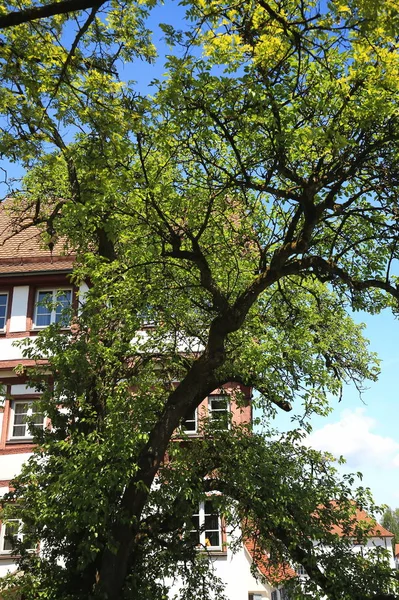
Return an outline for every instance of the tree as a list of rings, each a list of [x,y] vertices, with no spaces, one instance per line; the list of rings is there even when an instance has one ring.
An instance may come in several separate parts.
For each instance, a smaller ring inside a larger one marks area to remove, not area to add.
[[[105,4],[75,15],[76,33],[69,49],[63,47],[70,35],[69,12],[4,29],[1,49],[3,127],[0,141],[2,153],[30,169],[19,192],[14,189],[12,209],[17,226],[40,225],[48,245],[64,235],[77,256],[74,280],[90,279],[91,285],[83,312],[75,316],[71,336],[64,336],[52,325],[26,351],[31,358],[50,356],[51,388],[48,373],[31,373],[44,392],[40,407],[51,417],[55,430],[38,435],[39,448],[14,486],[24,521],[45,544],[41,558],[22,553],[23,579],[18,580],[27,598],[109,598],[159,597],[165,592],[156,577],[180,569],[187,578],[186,596],[193,597],[193,584],[204,574],[204,563],[182,532],[193,503],[200,500],[210,485],[224,492],[220,507],[231,520],[249,514],[243,535],[258,534],[260,548],[273,549],[276,559],[302,562],[315,584],[332,598],[375,597],[389,589],[392,573],[348,553],[348,543],[331,536],[331,524],[340,522],[349,533],[353,528],[352,497],[347,482],[338,480],[323,456],[299,446],[300,433],[273,443],[233,426],[227,434],[213,431],[200,447],[173,443],[174,432],[205,396],[225,382],[239,381],[260,391],[257,404],[268,417],[274,405],[286,410],[303,400],[306,415],[327,410],[327,393],[339,394],[344,381],[376,377],[376,367],[359,330],[346,313],[348,307],[376,312],[387,306],[397,311],[398,205],[398,66],[396,6],[386,2],[331,2],[325,14],[310,1],[224,3],[195,1],[186,3],[189,22],[185,32],[162,26],[174,53],[168,57],[166,80],[158,81],[152,98],[119,81],[120,62],[155,56],[144,21],[151,3]],[[316,539],[334,546],[321,558],[310,541]],[[370,504],[366,494],[360,489],[355,497],[362,506]],[[187,575],[181,557],[190,555],[193,566]],[[260,480],[253,476],[253,464],[262,465]],[[143,321],[157,323],[142,336]],[[154,487],[156,477],[168,484]],[[330,558],[327,571],[319,566]]]
[[[382,517],[381,524],[389,531],[394,534],[393,544],[397,544],[399,537],[399,509],[394,509],[387,507]]]

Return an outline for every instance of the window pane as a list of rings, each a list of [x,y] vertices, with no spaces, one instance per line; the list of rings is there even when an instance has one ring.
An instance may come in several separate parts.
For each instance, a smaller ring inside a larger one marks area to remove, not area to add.
[[[7,294],[0,294],[0,329],[4,329],[5,328],[6,318],[7,298]]]
[[[36,413],[32,415],[33,422],[28,423],[28,430],[29,434],[33,436],[34,434],[34,430],[38,428],[41,429],[43,428],[44,419],[44,415],[41,413]]]
[[[15,402],[13,406],[14,414],[12,433],[12,437],[33,437],[33,429],[37,427],[42,428],[44,421],[44,415],[41,413],[35,413],[32,409],[32,402]],[[28,422],[32,419],[32,425]]]
[[[214,397],[216,398],[211,398],[211,407],[213,411],[216,410],[222,410],[226,411],[227,409],[227,398],[219,397]]]
[[[67,309],[71,306],[71,290],[60,290],[57,294],[56,302],[55,321],[56,323],[60,323],[64,325],[67,325],[69,321],[69,317]]]
[[[220,536],[218,531],[205,531],[205,544],[206,546],[215,547],[219,547],[220,545]]]
[[[13,432],[12,436],[15,437],[25,437],[26,429],[26,425],[20,425],[18,426],[14,426],[13,428]]]
[[[53,297],[52,291],[39,291],[37,296],[36,313],[35,325],[40,327],[44,326],[48,326],[51,322],[51,309],[49,305],[52,303]]]
[[[209,404],[209,413],[211,421],[215,425],[220,429],[228,429],[229,425],[230,417],[229,404],[229,400],[228,396],[210,396],[208,400]]]
[[[196,430],[196,409],[189,414],[188,418],[184,421],[183,426],[183,430],[189,432],[195,432]]]
[[[216,514],[212,514],[214,515],[205,516],[205,529],[208,530],[218,530],[219,522],[218,515]]]
[[[26,424],[28,407],[28,403],[24,402],[18,402],[14,404],[14,418],[12,436],[15,437],[25,437],[26,433]]]
[[[3,550],[6,551],[12,550],[14,543],[18,538],[19,522],[18,520],[7,523],[5,527],[3,542]]]
[[[17,425],[21,425],[26,423],[27,415],[25,414],[16,414],[14,420],[14,424]]]

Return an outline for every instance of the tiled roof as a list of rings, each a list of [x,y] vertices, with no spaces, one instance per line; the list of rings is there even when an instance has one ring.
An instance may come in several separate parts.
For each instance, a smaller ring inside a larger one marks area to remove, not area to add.
[[[0,203],[0,274],[21,273],[49,271],[60,271],[71,270],[73,265],[73,256],[69,255],[65,255],[63,240],[58,241],[52,251],[43,244],[40,231],[36,226],[26,226],[20,231],[20,223],[16,223],[16,219],[10,215],[10,200]]]
[[[394,535],[381,525],[377,523],[363,510],[356,508],[353,517],[354,522],[363,522],[367,524],[372,526],[368,533],[368,537],[394,537]],[[334,525],[331,530],[331,532],[342,536],[344,535],[342,527],[338,525]]]
[[[268,555],[263,552],[260,552],[256,545],[255,541],[252,539],[247,539],[245,542],[245,547],[254,563],[259,571],[265,578],[270,583],[277,585],[282,583],[296,576],[295,570],[287,564],[279,565],[272,565]]]

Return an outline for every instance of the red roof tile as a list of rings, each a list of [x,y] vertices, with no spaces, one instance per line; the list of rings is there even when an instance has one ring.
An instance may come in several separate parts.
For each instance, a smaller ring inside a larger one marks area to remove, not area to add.
[[[371,527],[368,533],[368,537],[394,537],[394,535],[381,525],[379,524],[366,513],[367,512],[356,507],[355,512],[352,518],[354,522],[358,523],[363,522]],[[330,532],[343,536],[343,528],[339,525],[333,525]]]
[[[276,566],[271,564],[269,556],[257,548],[254,539],[249,539],[245,541],[245,547],[254,563],[259,571],[266,579],[270,583],[278,585],[296,576],[295,570],[287,564],[280,565]]]
[[[0,203],[0,273],[25,273],[29,272],[71,270],[73,266],[73,255],[64,253],[64,240],[58,241],[52,252],[43,242],[39,228],[31,225],[27,220],[18,221],[11,213],[12,205],[9,200]],[[20,230],[22,225],[24,229]]]

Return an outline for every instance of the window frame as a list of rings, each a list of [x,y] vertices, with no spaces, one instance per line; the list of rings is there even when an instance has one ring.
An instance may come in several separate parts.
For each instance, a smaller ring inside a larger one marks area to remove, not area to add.
[[[69,307],[73,306],[73,286],[54,286],[50,285],[48,286],[39,287],[35,289],[34,300],[32,324],[32,328],[36,330],[40,330],[44,329],[50,325],[57,323],[57,311],[55,307],[58,295],[63,292],[70,292],[70,298]],[[43,292],[53,296],[51,302],[53,306],[50,311],[45,314],[50,314],[50,322],[44,325],[37,325],[39,301],[39,294]],[[62,328],[69,328],[69,323],[67,324],[61,324]]]
[[[226,413],[227,427],[216,427],[221,431],[228,431],[231,427],[231,407],[230,398],[228,394],[212,394],[208,396],[208,409],[209,421],[213,426],[217,426],[217,419],[214,418],[213,415],[219,413]],[[219,400],[224,399],[226,403],[226,410],[216,409],[212,409],[212,402],[215,400]]]
[[[10,523],[18,523],[17,533],[11,535],[19,542],[23,542],[26,533],[23,532],[24,525],[22,519],[16,518],[12,518],[5,521],[1,522],[0,533],[0,556],[8,555],[15,556],[15,553],[12,547],[5,549],[4,547],[7,542],[7,528]],[[28,551],[32,552],[36,551],[37,547],[37,542],[33,548],[27,548]]]
[[[5,295],[6,299],[5,307],[4,320],[4,326],[0,328],[0,333],[4,333],[6,332],[8,316],[9,305],[9,301],[10,295],[9,291],[4,290],[0,290],[0,297]]]
[[[196,407],[193,412],[194,419],[184,419],[183,423],[182,424],[181,431],[186,435],[196,435],[198,432],[198,407]],[[186,423],[188,422],[194,422],[194,429],[187,429],[186,427]]]
[[[191,517],[198,517],[198,529],[193,527],[188,530],[191,535],[196,534],[197,540],[197,546],[200,550],[204,550],[212,552],[219,552],[223,551],[224,542],[223,537],[222,519],[219,511],[206,513],[206,502],[212,502],[212,496],[209,496],[207,499],[198,503],[198,507],[195,507],[198,512],[193,512]],[[218,528],[216,529],[205,528],[206,524],[206,516],[217,515],[218,523]],[[217,531],[219,539],[219,545],[214,545],[208,544],[209,540],[206,534],[210,532],[215,532]],[[192,521],[190,524],[193,525]]]
[[[25,415],[30,418],[33,414],[42,414],[33,411],[33,404],[38,398],[32,399],[34,398],[12,398],[10,402],[10,414],[7,441],[11,442],[32,441],[34,436],[29,430],[28,424],[26,423],[15,424],[15,418],[17,414]],[[25,426],[25,434],[21,436],[13,435],[13,431],[15,426]],[[16,413],[15,407],[19,404],[24,404],[28,405],[27,412],[25,413]],[[42,429],[46,428],[45,427],[45,416],[43,415],[42,425]],[[35,424],[35,426],[39,427],[39,424]]]
[[[304,567],[300,564],[298,564],[295,569],[297,575],[300,576],[307,576],[307,573]]]

